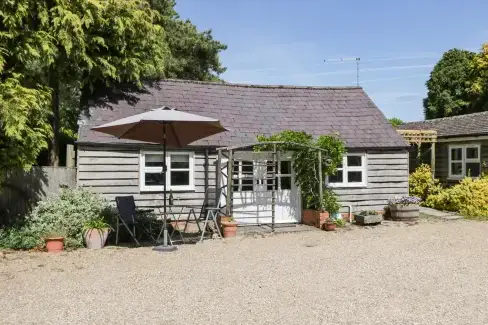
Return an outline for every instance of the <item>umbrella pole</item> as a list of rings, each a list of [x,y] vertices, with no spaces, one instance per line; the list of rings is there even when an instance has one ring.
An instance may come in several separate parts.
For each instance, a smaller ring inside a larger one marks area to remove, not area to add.
[[[163,245],[152,248],[157,251],[163,251],[161,252],[169,251],[173,251],[177,249],[177,247],[172,245],[168,245],[168,241],[167,218],[167,209],[166,202],[167,196],[166,192],[167,188],[167,179],[166,175],[167,175],[166,152],[166,145],[167,147],[166,138],[166,122],[163,122],[163,168],[163,178],[164,182],[163,187],[163,201],[164,199],[163,206]]]
[[[163,191],[164,189],[163,198],[163,215],[164,213],[163,220],[163,246],[168,246],[168,241],[167,220],[167,208],[166,203],[167,195],[166,197],[167,185],[167,178],[166,149],[166,123],[163,123],[163,172],[164,182]]]

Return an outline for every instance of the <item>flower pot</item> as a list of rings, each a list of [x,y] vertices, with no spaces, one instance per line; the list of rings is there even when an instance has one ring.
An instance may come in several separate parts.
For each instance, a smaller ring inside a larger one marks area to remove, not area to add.
[[[337,226],[335,222],[332,222],[328,221],[323,224],[323,229],[326,231],[335,231],[335,230]]]
[[[418,219],[419,217],[419,205],[412,204],[408,205],[398,204],[390,204],[389,206],[391,219],[398,221],[414,221]]]
[[[60,252],[64,250],[64,237],[49,237],[44,239],[45,241],[47,251],[53,253]]]
[[[237,232],[237,223],[232,221],[223,221],[221,222],[222,226],[222,230],[223,236],[224,238],[235,237]]]
[[[109,228],[105,228],[103,229],[88,229],[84,234],[84,238],[86,246],[89,249],[100,249],[104,247],[107,240],[110,230]]]

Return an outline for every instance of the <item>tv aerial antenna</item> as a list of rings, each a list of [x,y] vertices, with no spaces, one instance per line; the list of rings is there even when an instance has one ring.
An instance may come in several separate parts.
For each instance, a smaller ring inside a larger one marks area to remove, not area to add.
[[[343,62],[352,61],[356,61],[356,66],[357,82],[357,86],[359,86],[359,82],[360,64],[360,58],[358,57],[354,58],[352,57],[348,57],[346,58],[329,59],[325,59],[324,62],[328,63],[337,62]]]

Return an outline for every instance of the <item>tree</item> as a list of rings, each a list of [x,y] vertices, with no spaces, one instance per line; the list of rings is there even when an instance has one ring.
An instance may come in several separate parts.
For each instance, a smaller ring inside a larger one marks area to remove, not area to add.
[[[396,117],[394,117],[389,119],[388,118],[389,123],[394,127],[396,127],[405,123],[400,119]]]
[[[427,98],[424,99],[424,113],[426,119],[430,119],[470,113],[478,110],[477,102],[473,100],[472,92],[470,90],[472,67],[472,61],[476,54],[469,51],[457,49],[451,49],[445,53],[435,66],[426,84],[428,91]]]
[[[473,76],[473,81],[470,89],[473,95],[479,97],[479,107],[484,111],[488,110],[488,43],[484,43],[482,47],[481,52],[474,57],[472,62]]]
[[[29,88],[22,86],[19,80],[20,75],[14,75],[3,80],[0,85],[0,184],[3,179],[6,171],[19,167],[24,169],[29,170],[35,162],[37,157],[41,151],[47,148],[48,144],[47,140],[52,134],[50,126],[47,122],[50,112],[48,106],[51,96],[49,90],[45,87],[39,87]],[[0,63],[0,72],[2,72],[1,67]]]
[[[74,97],[93,92],[98,86],[113,87],[120,83],[128,83],[140,86],[145,79],[158,78],[164,76],[165,61],[168,51],[163,29],[155,22],[159,20],[159,14],[150,8],[145,0],[105,1],[83,0],[14,0],[0,2],[0,61],[3,65],[0,82],[3,83],[15,76],[19,86],[34,91],[38,85],[49,92],[51,96],[48,102],[51,112],[49,120],[53,135],[49,140],[51,164],[56,166],[59,162],[59,142],[61,127],[64,93]],[[45,105],[41,100],[38,104]]]
[[[213,38],[211,29],[200,33],[190,20],[181,20],[175,9],[176,0],[148,0],[154,10],[158,11],[162,17],[159,23],[165,31],[165,40],[168,45],[170,54],[166,62],[166,75],[168,78],[192,80],[211,81],[219,81],[219,76],[227,69],[220,63],[219,53],[228,47]]]

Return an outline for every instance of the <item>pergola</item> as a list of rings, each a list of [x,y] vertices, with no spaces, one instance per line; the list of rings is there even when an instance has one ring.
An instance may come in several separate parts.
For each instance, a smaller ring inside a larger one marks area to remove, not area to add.
[[[427,143],[431,143],[431,167],[433,178],[435,174],[435,145],[437,141],[437,131],[430,129],[425,130],[419,129],[397,129],[396,131],[403,137],[405,141],[412,145],[417,145],[418,149],[418,152],[420,152],[420,148],[422,144]]]
[[[270,167],[271,173],[265,177],[272,181],[271,200],[271,228],[273,233],[275,229],[276,203],[277,186],[275,177],[277,172],[276,169],[278,159],[279,145],[288,145],[296,149],[288,148],[287,150],[293,151],[299,148],[306,148],[317,151],[317,170],[318,184],[323,184],[322,171],[322,161],[329,165],[330,161],[327,150],[321,148],[288,141],[267,141],[226,147],[216,149],[218,153],[216,171],[216,190],[221,186],[224,191],[222,193],[226,200],[224,207],[227,215],[232,215],[233,211],[233,190],[232,181],[233,179],[232,172],[235,166],[234,153],[238,151],[249,151],[253,152],[260,147],[266,149],[266,152],[271,153],[271,160],[265,163],[266,167]],[[323,194],[323,186],[318,186],[320,200],[322,200]],[[222,177],[226,178],[226,184],[222,185]],[[225,158],[227,161],[223,162]]]

